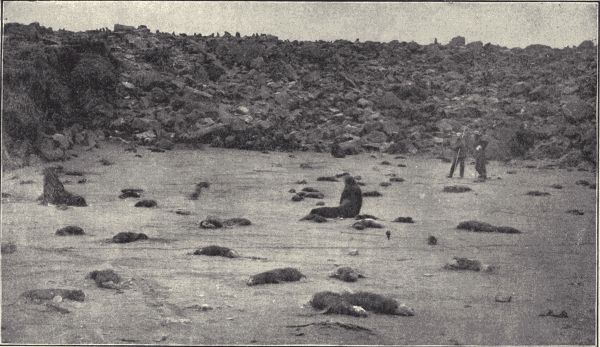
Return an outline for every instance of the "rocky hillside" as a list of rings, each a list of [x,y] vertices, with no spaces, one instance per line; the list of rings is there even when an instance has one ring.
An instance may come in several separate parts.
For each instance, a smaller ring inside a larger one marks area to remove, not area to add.
[[[519,157],[556,160],[563,166],[596,165],[596,114],[597,47],[588,40],[576,47],[559,49],[538,45],[512,49],[456,37],[447,45],[433,44],[421,45],[414,42],[284,41],[269,35],[192,35],[152,32],[144,26],[136,28],[116,24],[113,30],[105,29],[83,32],[55,31],[35,23],[28,25],[9,23],[4,26],[3,148],[2,159],[6,168],[24,165],[36,160],[62,160],[73,154],[80,146],[94,147],[100,139],[111,136],[168,149],[175,143],[210,144],[214,146],[258,150],[296,150],[329,151],[334,144],[348,154],[364,150],[449,156],[448,147],[454,133],[466,127],[482,131],[490,142],[488,153],[492,159],[505,160]]]

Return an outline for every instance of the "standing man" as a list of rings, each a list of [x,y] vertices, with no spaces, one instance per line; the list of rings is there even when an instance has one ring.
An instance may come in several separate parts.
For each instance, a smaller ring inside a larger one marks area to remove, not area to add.
[[[464,133],[457,133],[457,139],[455,144],[453,148],[456,153],[453,160],[448,178],[452,178],[456,165],[460,164],[460,178],[463,178],[464,174],[464,169],[465,165],[464,161],[466,157],[467,148],[464,137]]]
[[[486,166],[486,161],[485,150],[488,144],[488,142],[482,139],[479,130],[474,133],[474,141],[475,139],[474,148],[474,154],[476,162],[475,164],[475,168],[479,175],[478,181],[484,181],[487,179]]]

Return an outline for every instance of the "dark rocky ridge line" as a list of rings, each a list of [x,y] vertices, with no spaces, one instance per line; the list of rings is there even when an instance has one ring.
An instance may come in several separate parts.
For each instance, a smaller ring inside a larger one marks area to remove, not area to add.
[[[207,144],[222,147],[257,150],[295,150],[330,151],[332,146],[346,154],[370,151],[451,156],[449,149],[453,134],[464,126],[485,131],[490,159],[503,160],[520,157],[557,160],[561,166],[596,165],[595,107],[597,71],[596,45],[586,40],[578,46],[559,49],[538,45],[512,49],[456,37],[447,45],[432,44],[420,45],[414,42],[283,41],[272,35],[235,36],[228,34],[219,37],[152,32],[143,25],[137,28],[115,25],[114,31],[105,29],[82,32],[55,31],[35,23],[28,25],[9,23],[4,26],[3,157],[4,168],[26,165],[40,157],[49,161],[67,159],[78,147],[93,148],[105,137],[113,136],[163,149],[171,149],[174,143]]]

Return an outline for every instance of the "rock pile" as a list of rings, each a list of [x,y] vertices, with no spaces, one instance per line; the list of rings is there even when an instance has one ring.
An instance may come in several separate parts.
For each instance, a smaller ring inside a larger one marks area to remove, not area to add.
[[[152,32],[146,27],[81,32],[55,31],[35,23],[28,25],[7,23],[5,33],[5,90],[4,119],[6,124],[2,160],[11,165],[25,165],[37,155],[49,161],[68,158],[75,147],[92,148],[108,135],[160,149],[171,149],[175,143],[203,143],[221,147],[260,150],[282,150],[297,149],[332,152],[337,157],[368,151],[409,154],[423,153],[448,157],[452,133],[466,126],[485,130],[489,139],[488,156],[491,160],[524,157],[554,159],[563,167],[596,161],[595,107],[597,71],[596,47],[592,44],[556,49],[533,45],[524,49],[472,42],[467,44],[465,37],[456,37],[447,45],[392,41],[388,43],[347,41],[289,42],[265,34],[248,36],[182,35]],[[38,91],[33,84],[48,89]]]

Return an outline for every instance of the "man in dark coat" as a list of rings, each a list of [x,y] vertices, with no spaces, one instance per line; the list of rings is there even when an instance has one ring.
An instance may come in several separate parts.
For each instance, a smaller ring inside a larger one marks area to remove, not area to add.
[[[467,148],[463,133],[457,133],[458,138],[457,139],[453,149],[454,149],[456,153],[452,163],[449,175],[447,177],[452,179],[455,168],[460,163],[460,177],[463,178],[464,176],[464,171],[465,163],[464,163],[466,156]]]
[[[476,163],[475,164],[475,168],[479,175],[478,180],[483,181],[487,180],[486,165],[486,159],[485,150],[488,144],[489,143],[481,138],[481,133],[475,131],[474,138],[475,141],[474,146],[474,154]]]

